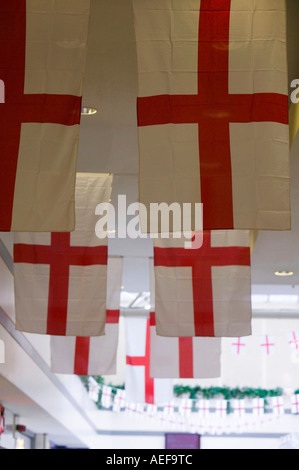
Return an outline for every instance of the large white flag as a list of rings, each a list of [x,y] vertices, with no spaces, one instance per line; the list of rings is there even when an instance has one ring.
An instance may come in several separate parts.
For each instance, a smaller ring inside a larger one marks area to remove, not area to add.
[[[215,337],[239,337],[251,335],[251,283],[249,231],[228,230],[203,231],[203,243],[200,248],[188,249],[184,248],[184,240],[179,238],[162,239],[155,239],[154,254],[155,288],[155,306],[157,334],[161,336],[182,337],[198,336]]]
[[[133,0],[138,66],[138,124],[140,167],[140,201],[149,209],[150,203],[180,203],[203,203],[204,230],[233,229],[290,230],[288,96],[286,29],[286,0],[253,0]]]
[[[150,317],[150,327],[151,331],[150,336],[151,340],[150,357],[150,373],[151,377],[160,378],[217,378],[221,376],[221,338],[208,338],[190,337],[174,338],[158,336],[156,332],[155,312],[151,312]]]
[[[105,330],[105,335],[97,337],[77,337],[51,336],[51,370],[55,373],[86,375],[112,375],[116,373],[120,307],[120,296],[122,276],[122,258],[114,258],[110,257],[108,261],[107,296],[107,308]]]
[[[16,326],[18,330],[34,333],[68,336],[99,336],[105,333],[107,269],[108,252],[107,238],[99,239],[94,232],[97,219],[95,212],[97,204],[109,201],[112,187],[112,176],[107,174],[95,174],[81,173],[77,175],[76,190],[76,231],[69,233],[15,233],[14,256],[14,270],[16,317]]]
[[[172,380],[166,379],[153,379],[150,375],[150,320],[140,314],[134,316],[126,317],[125,321],[126,341],[126,376],[125,381],[126,401],[129,402],[155,404],[163,404],[169,402],[173,397],[173,385]]]
[[[75,224],[75,182],[81,112],[82,92],[88,34],[90,4],[90,0],[17,0],[0,2],[0,93],[3,84],[0,112],[0,231],[64,232],[74,230]]]

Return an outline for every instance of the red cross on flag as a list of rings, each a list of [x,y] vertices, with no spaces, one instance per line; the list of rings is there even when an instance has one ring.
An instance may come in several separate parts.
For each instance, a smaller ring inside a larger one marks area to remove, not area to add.
[[[119,389],[117,389],[116,395],[115,395],[113,403],[113,411],[115,412],[119,412],[123,409],[125,408],[125,390]]]
[[[122,275],[122,258],[111,258],[108,259],[107,278],[107,298],[106,302],[107,308],[106,314],[105,335],[95,337],[51,336],[51,369],[53,373],[86,375],[112,375],[116,373],[116,366],[118,342],[120,306],[120,298]]]
[[[223,399],[218,399],[220,400],[216,400],[215,412],[217,417],[223,418],[226,417],[227,413],[227,407],[228,403],[227,400]]]
[[[112,388],[108,386],[104,385],[102,389],[101,400],[101,405],[105,408],[110,408],[112,401]]]
[[[156,335],[156,328],[155,313],[151,312],[150,317],[151,343],[150,376],[157,378],[218,378],[221,374],[221,338],[216,338],[183,337],[179,338],[164,337]]]
[[[111,193],[112,183],[112,176],[107,174],[77,174],[76,191],[76,230],[71,233],[16,233],[14,248],[14,273],[16,317],[16,329],[23,331],[42,334],[69,336],[100,336],[105,333],[107,268],[108,253],[107,238],[99,239],[94,232],[97,219],[94,208],[101,202],[108,202]]]
[[[149,208],[150,203],[188,203],[193,202],[203,203],[203,228],[207,230],[230,229],[246,229],[289,230],[290,224],[287,49],[286,44],[286,1],[258,0],[179,0],[133,0],[138,66],[138,123],[140,166],[140,201]]]
[[[155,240],[154,253],[155,279],[155,308],[157,328],[157,334],[162,336],[183,337],[198,336],[215,337],[239,337],[251,335],[251,283],[250,262],[249,231],[203,231],[203,246],[195,249],[185,249],[183,239],[175,238],[166,239],[160,238]]]
[[[210,412],[210,404],[209,400],[203,399],[199,400],[198,400],[196,404],[196,408],[198,409],[198,414],[200,418],[207,418]]]
[[[254,400],[253,398],[252,405],[253,415],[256,416],[263,416],[265,413],[265,406],[264,399],[260,398],[255,398]]]
[[[272,405],[274,415],[278,416],[279,415],[283,415],[284,413],[284,404],[283,397],[281,396],[277,397],[272,397],[271,400],[271,407]]]
[[[232,351],[234,355],[243,355],[245,354],[246,342],[244,338],[243,338],[237,337],[239,338],[235,338],[232,343]]]
[[[262,337],[261,343],[260,345],[262,349],[262,352],[267,355],[274,355],[275,353],[275,344],[274,339],[273,337],[269,335],[266,335]]]
[[[290,348],[293,350],[299,350],[299,333],[298,331],[294,331],[288,334]]]
[[[150,375],[150,320],[143,316],[139,313],[139,317],[137,313],[133,316],[125,318],[126,350],[126,377],[125,381],[126,399],[129,402],[155,404],[164,404],[169,402],[173,397],[173,385],[171,380],[167,379],[153,379]]]
[[[86,54],[90,4],[89,0],[76,0],[65,2],[58,0],[11,0],[0,2],[0,77],[5,88],[4,103],[0,103],[0,231],[56,232],[73,231],[75,226],[74,207],[75,180],[81,109],[82,85]]]
[[[292,414],[299,414],[299,395],[297,394],[293,394],[291,398],[291,403],[292,405],[291,410]]]
[[[234,410],[234,416],[240,418],[244,417],[245,415],[245,401],[243,400],[232,400],[231,402],[233,410]]]

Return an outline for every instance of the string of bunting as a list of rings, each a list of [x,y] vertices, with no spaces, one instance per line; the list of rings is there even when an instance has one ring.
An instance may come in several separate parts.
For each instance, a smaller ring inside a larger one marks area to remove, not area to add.
[[[173,390],[176,403],[172,405],[174,411],[179,411],[183,403],[188,403],[188,410],[190,407],[190,412],[200,412],[203,402],[209,411],[221,415],[234,413],[237,411],[241,414],[246,411],[245,405],[254,411],[257,405],[258,411],[263,414],[271,410],[276,414],[280,414],[285,411],[286,407],[284,401],[287,400],[290,405],[292,414],[299,414],[299,389],[294,391],[288,390],[287,391],[281,388],[271,389],[251,388],[247,387],[243,388],[215,387],[204,388],[197,386],[193,387],[180,385],[175,385]],[[88,391],[90,396],[97,405],[99,409],[111,409],[114,411],[119,411],[133,405],[126,403],[125,396],[125,385],[119,386],[106,385],[103,378],[99,376],[92,377],[82,376],[81,379]],[[169,405],[158,406],[160,411]],[[217,408],[220,403],[223,409]],[[146,404],[141,404],[143,408],[147,406]],[[239,408],[236,408],[236,403]]]
[[[241,434],[245,432],[254,432],[286,414],[299,415],[299,389],[295,392],[279,388],[271,390],[245,388],[241,389],[234,389],[214,387],[205,389],[198,387],[191,391],[189,387],[176,388],[176,400],[158,406],[154,404],[126,403],[125,388],[105,385],[103,379],[97,376],[97,382],[92,376],[83,380],[87,385],[90,397],[95,401],[100,409],[115,412],[122,412],[139,420],[147,420],[154,421],[165,428],[193,433],[218,435],[236,433]],[[196,398],[190,399],[190,391]]]

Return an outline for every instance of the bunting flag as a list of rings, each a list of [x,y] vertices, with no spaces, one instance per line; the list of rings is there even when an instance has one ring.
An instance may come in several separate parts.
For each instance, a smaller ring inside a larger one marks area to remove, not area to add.
[[[151,377],[160,378],[217,378],[221,376],[221,339],[217,338],[195,338],[190,337],[174,338],[158,336],[156,332],[155,312],[151,312],[150,317],[151,336],[150,363],[150,373]]]
[[[278,416],[284,414],[284,401],[282,396],[278,396],[280,397],[272,397],[271,402],[272,407],[274,415]]]
[[[113,403],[113,411],[115,412],[119,412],[123,409],[125,408],[125,390],[117,389],[115,397]]]
[[[254,398],[252,402],[253,415],[256,416],[263,416],[265,413],[265,406],[264,399],[260,398]]]
[[[235,338],[232,343],[232,351],[234,355],[243,355],[245,354],[246,342],[244,338],[242,338],[238,337],[240,338]]]
[[[91,337],[51,336],[51,369],[53,373],[86,375],[112,375],[116,374],[116,369],[119,327],[120,303],[120,298],[122,275],[122,258],[108,258],[107,281],[107,299],[106,303],[107,307],[105,327],[105,335],[97,337]]]
[[[294,331],[288,334],[289,342],[289,343],[291,350],[295,350],[298,351],[299,349],[299,333],[298,331],[296,332]]]
[[[292,414],[299,414],[299,395],[297,394],[293,394],[291,398],[291,403],[292,405],[291,410]]]
[[[138,315],[125,318],[126,344],[126,375],[125,382],[126,398],[127,402],[155,404],[168,403],[173,396],[173,385],[171,380],[165,379],[154,379],[150,377],[150,320],[144,317]]]
[[[243,418],[245,415],[245,404],[244,400],[232,400],[232,406],[234,413],[235,416],[239,418]]]
[[[34,333],[64,336],[102,336],[105,332],[107,268],[108,253],[107,238],[99,239],[95,233],[96,218],[95,207],[100,203],[108,202],[111,193],[112,183],[112,176],[107,174],[83,174],[77,174],[76,193],[76,230],[71,233],[16,233],[14,248],[14,272],[15,292],[16,326],[18,330]]]
[[[86,56],[90,0],[76,0],[64,2],[60,0],[12,0],[0,2],[0,76],[2,87],[2,102],[0,106],[0,231],[61,232],[72,232],[75,226],[74,209],[75,177],[76,172],[83,77]]]
[[[218,400],[216,400],[216,405],[215,410],[216,416],[222,418],[226,416],[227,414],[227,407],[228,403],[226,400],[222,399]]]
[[[139,178],[140,182],[139,200],[149,209],[151,203],[179,203],[182,209],[184,203],[203,203],[204,230],[233,229],[290,230],[288,95],[286,32],[286,0],[264,0],[260,2],[249,0],[177,0],[133,0],[138,67],[138,131],[140,162]]]
[[[269,335],[266,335],[262,337],[261,343],[260,345],[264,354],[269,355],[274,355],[275,353],[275,345],[273,337]]]
[[[185,249],[183,239],[173,238],[167,239],[159,238],[154,240],[155,296],[156,330],[158,335],[162,336],[183,337],[197,336],[218,337],[243,337],[251,334],[251,285],[249,231],[219,231],[203,231],[203,244],[201,248]]]
[[[198,414],[200,418],[207,418],[210,412],[210,404],[209,400],[203,399],[199,400],[198,399],[196,406],[198,410]]]

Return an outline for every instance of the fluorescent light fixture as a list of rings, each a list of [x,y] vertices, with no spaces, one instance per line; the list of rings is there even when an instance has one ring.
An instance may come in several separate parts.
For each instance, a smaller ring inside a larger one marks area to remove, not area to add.
[[[88,116],[93,115],[97,113],[97,109],[92,107],[82,107],[81,114],[81,115],[86,116]]]
[[[282,270],[280,271],[276,271],[275,274],[277,276],[291,276],[295,273],[291,271]]]

